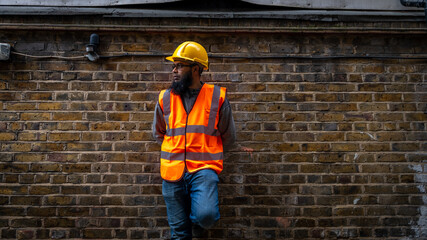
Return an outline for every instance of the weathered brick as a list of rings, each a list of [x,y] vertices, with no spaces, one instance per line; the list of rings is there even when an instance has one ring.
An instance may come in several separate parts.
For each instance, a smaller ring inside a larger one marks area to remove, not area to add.
[[[263,66],[260,64],[240,64],[236,66],[237,73],[238,72],[262,72],[263,70]]]
[[[107,120],[114,121],[128,121],[130,117],[130,114],[128,113],[111,113],[107,115]]]
[[[314,141],[315,136],[314,135],[313,133],[298,132],[296,133],[286,133],[285,136],[287,140],[292,141],[297,141],[295,142],[301,141],[305,142],[310,141],[308,142]]]
[[[256,133],[254,136],[254,140],[259,141],[268,142],[272,142],[283,141],[283,134],[279,133],[270,133],[266,132],[262,133],[262,132],[260,133]]]
[[[21,116],[20,120],[29,121],[41,121],[50,120],[50,113],[22,113]]]
[[[72,111],[79,110],[94,111],[98,110],[98,104],[94,102],[90,103],[71,103],[71,105],[69,109]]]
[[[2,151],[20,152],[28,152],[32,150],[32,147],[30,143],[14,143],[6,144],[6,143],[2,145]]]
[[[59,143],[37,143],[39,144],[34,144],[33,150],[34,149],[35,151],[46,152],[57,151],[61,151],[65,149],[65,144]]]
[[[332,151],[347,152],[354,152],[359,150],[360,149],[359,144],[349,143],[332,143],[331,145],[331,149]]]
[[[96,141],[98,142],[102,140],[102,134],[98,133],[88,132],[83,132],[82,135],[82,139],[80,140],[85,141]]]
[[[236,104],[236,109],[237,107],[238,111],[247,111],[251,112],[264,111],[266,110],[266,106],[262,104],[258,104],[256,105],[252,104],[248,104],[242,103],[244,104]]]
[[[41,195],[54,194],[58,194],[59,192],[59,187],[45,186],[31,186],[29,190],[29,193],[33,195]]]
[[[301,168],[301,172],[304,173],[316,173],[327,172],[329,171],[329,167],[324,165],[312,164],[308,164],[306,165],[302,165]]]
[[[10,198],[10,204],[15,205],[36,205],[36,206],[41,204],[41,197],[29,196],[15,196]]]
[[[73,130],[74,126],[74,122],[61,122],[57,123],[57,130],[67,131],[72,130]]]
[[[282,94],[266,93],[262,94],[255,94],[254,97],[254,101],[259,102],[272,102],[281,101],[282,99]]]
[[[5,186],[1,188],[0,189],[0,193],[3,194],[8,195],[13,194],[20,195],[27,194],[28,192],[28,187],[24,186]],[[14,182],[16,183],[16,179],[13,180],[15,180]],[[6,172],[8,171],[3,171]]]
[[[31,165],[31,171],[36,172],[57,172],[61,170],[61,165],[57,164],[35,164]]]
[[[9,103],[6,105],[6,109],[9,110],[35,110],[36,108],[36,104],[34,103]]]
[[[328,108],[332,111],[357,111],[358,109],[357,104],[351,103],[353,104],[346,104],[340,103],[338,104],[330,104],[330,108]]]
[[[344,161],[344,154],[338,153],[323,153],[318,156],[318,161],[322,163],[335,162],[340,162]]]
[[[16,134],[14,133],[8,133],[2,132],[4,133],[0,133],[0,141],[12,141],[16,139]]]
[[[321,152],[330,151],[330,144],[328,143],[305,143],[301,145],[302,147],[302,151],[311,152]]]
[[[117,88],[118,91],[143,91],[147,90],[146,87],[146,83],[135,83],[131,82],[133,83],[118,83]],[[111,99],[111,95],[110,93],[110,97]]]
[[[44,91],[48,91],[57,90],[57,91],[66,90],[68,89],[68,83],[62,82],[41,82],[40,81],[38,90]]]
[[[395,210],[387,206],[383,206],[385,207],[371,207],[367,209],[367,214],[371,215],[372,216],[391,215],[395,215]]]
[[[361,91],[381,92],[384,92],[385,90],[385,86],[384,84],[372,83],[366,83],[364,84],[359,84],[358,86],[358,90]]]
[[[344,133],[342,132],[323,132],[325,133],[321,133],[317,134],[317,140],[320,141],[343,141],[344,139]]]
[[[92,124],[90,129],[93,131],[103,131],[116,130],[120,130],[120,123],[112,122],[107,122],[103,123],[96,123]]]
[[[383,94],[374,94],[374,97],[375,101],[384,102],[398,102],[402,100],[402,94],[398,93],[385,93]]]
[[[24,99],[31,100],[51,100],[53,99],[52,94],[51,92],[30,92],[25,94]]]
[[[36,90],[37,86],[37,83],[35,82],[29,82],[24,80],[29,80],[29,74],[27,73],[16,73],[15,78],[15,80],[23,80],[10,83],[9,84],[9,88],[12,90]]]
[[[88,131],[89,129],[89,123],[83,122],[78,122],[74,124],[74,128],[73,129],[81,131]]]
[[[116,103],[116,110],[119,111],[141,111],[139,110],[144,109],[144,105],[146,104],[140,103]]]
[[[68,196],[47,196],[49,197],[45,197],[44,201],[46,205],[73,205],[76,203],[76,199],[74,197]]]
[[[80,140],[80,134],[78,133],[58,132],[60,133],[49,133],[48,138],[49,141],[76,141]]]
[[[91,143],[67,143],[66,145],[66,149],[69,151],[95,151],[96,147],[95,144]]]
[[[299,150],[299,146],[298,144],[294,144],[283,143],[279,144],[274,144],[272,147],[272,149],[278,152],[297,152]]]
[[[321,114],[316,114],[316,118],[318,121],[325,122],[336,122],[343,121],[344,119],[344,115],[339,113],[319,113]]]
[[[23,141],[46,141],[47,139],[47,137],[45,133],[29,132],[22,132],[18,134],[18,140]]]
[[[53,120],[60,121],[69,121],[78,120],[82,120],[82,113],[78,112],[74,112],[72,113],[69,112],[65,113],[53,113],[52,121]]]
[[[376,152],[390,151],[390,144],[388,143],[371,143],[367,144],[361,144],[361,149],[368,152]]]
[[[66,172],[72,173],[75,172],[90,172],[91,170],[91,165],[89,164],[65,164],[67,165],[63,165],[63,171]]]
[[[331,216],[332,214],[332,208],[326,207],[318,207],[316,208],[303,208],[303,216],[312,217],[327,216]],[[341,214],[337,214],[338,216]]]
[[[144,141],[148,140],[152,138],[151,133],[152,132],[131,132],[129,135],[129,140],[132,141]]]
[[[75,220],[70,218],[62,218],[48,217],[50,218],[46,219],[45,224],[46,227],[55,228],[53,227],[61,228],[65,228],[74,227],[75,225]],[[46,208],[50,210],[52,208]]]
[[[315,116],[313,114],[307,113],[285,113],[285,119],[287,122],[292,121],[310,121],[314,120]]]

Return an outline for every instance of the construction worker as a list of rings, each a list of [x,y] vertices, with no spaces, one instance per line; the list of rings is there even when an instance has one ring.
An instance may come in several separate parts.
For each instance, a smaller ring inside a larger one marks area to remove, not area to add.
[[[192,227],[208,229],[213,226],[220,216],[218,198],[218,174],[223,170],[224,146],[232,146],[235,140],[235,127],[230,104],[227,99],[225,88],[201,82],[201,75],[203,71],[208,69],[208,56],[204,47],[195,42],[187,41],[178,46],[172,56],[165,59],[173,62],[172,69],[173,81],[169,89],[160,92],[154,115],[153,135],[161,147],[161,177],[163,178],[162,191],[166,205],[169,225],[171,229],[171,239],[192,239]]]

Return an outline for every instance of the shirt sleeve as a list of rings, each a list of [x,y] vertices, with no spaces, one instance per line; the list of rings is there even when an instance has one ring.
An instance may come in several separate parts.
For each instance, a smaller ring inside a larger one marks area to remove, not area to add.
[[[154,113],[154,118],[152,128],[152,133],[155,140],[161,145],[163,141],[165,133],[166,133],[166,124],[163,116],[163,112],[159,104],[159,102],[157,102]]]
[[[221,135],[223,146],[225,150],[232,148],[236,140],[236,132],[235,127],[231,106],[229,102],[226,97],[220,109],[219,116],[218,129]]]

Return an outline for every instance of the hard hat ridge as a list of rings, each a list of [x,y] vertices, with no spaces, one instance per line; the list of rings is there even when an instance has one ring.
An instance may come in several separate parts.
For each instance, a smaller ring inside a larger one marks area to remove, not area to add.
[[[166,57],[166,60],[172,61],[181,60],[194,62],[198,63],[202,65],[204,70],[208,70],[208,56],[206,51],[204,47],[198,43],[193,41],[186,41],[178,46],[174,52],[172,56]]]

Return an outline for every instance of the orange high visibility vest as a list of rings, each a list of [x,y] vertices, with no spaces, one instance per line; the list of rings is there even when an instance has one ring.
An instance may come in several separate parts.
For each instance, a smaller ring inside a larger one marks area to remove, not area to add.
[[[161,148],[161,176],[164,180],[171,181],[177,181],[181,179],[186,168],[191,173],[204,169],[211,169],[215,171],[219,174],[223,168],[223,147],[221,138],[217,126],[219,118],[219,111],[225,99],[226,89],[220,87],[205,83],[199,93],[193,107],[188,115],[186,112],[180,96],[172,93],[169,89],[161,91],[159,98],[159,104],[163,112],[166,125],[166,133]]]

